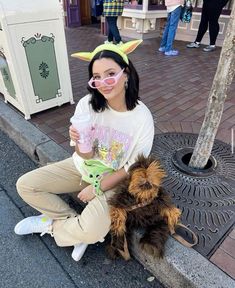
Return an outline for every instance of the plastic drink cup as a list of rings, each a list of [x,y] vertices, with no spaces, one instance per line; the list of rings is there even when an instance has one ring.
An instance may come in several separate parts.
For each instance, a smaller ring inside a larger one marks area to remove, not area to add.
[[[92,151],[92,145],[91,128],[92,128],[90,116],[89,114],[82,114],[74,116],[70,119],[70,121],[75,129],[77,130],[80,136],[80,138],[78,141],[78,146],[81,153],[88,153]]]

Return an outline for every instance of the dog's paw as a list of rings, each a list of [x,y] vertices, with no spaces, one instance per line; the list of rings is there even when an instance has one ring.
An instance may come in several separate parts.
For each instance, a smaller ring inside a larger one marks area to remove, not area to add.
[[[175,207],[174,207],[170,209],[169,208],[168,221],[168,226],[170,230],[171,233],[173,233],[175,229],[175,227],[179,221],[181,214],[181,213],[180,209],[179,209]]]
[[[129,250],[128,249],[120,250],[118,248],[118,251],[120,255],[123,259],[127,261],[131,259],[131,257],[129,253]]]
[[[175,228],[179,221],[181,214],[181,210],[175,207],[168,207],[163,209],[162,209],[160,213],[161,215],[165,220],[165,221],[167,224],[171,234],[173,234],[175,230]]]
[[[106,246],[106,252],[109,258],[113,260],[114,260],[120,257],[120,255],[117,250],[116,248],[111,245],[107,245],[109,246]]]
[[[161,246],[161,248],[159,248],[151,244],[144,241],[144,239],[141,239],[139,244],[140,244],[141,249],[147,253],[148,254],[155,258],[163,258],[164,254],[164,250]]]

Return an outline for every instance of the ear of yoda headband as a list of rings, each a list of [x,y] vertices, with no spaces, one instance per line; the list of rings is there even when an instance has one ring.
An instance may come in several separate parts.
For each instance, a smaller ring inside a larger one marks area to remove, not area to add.
[[[85,61],[91,61],[95,55],[99,52],[106,50],[114,52],[120,55],[127,64],[129,64],[129,61],[127,55],[128,54],[134,51],[140,44],[143,40],[134,40],[127,42],[119,46],[118,46],[114,44],[104,44],[100,45],[97,47],[91,52],[78,52],[71,55],[73,57],[78,58]]]

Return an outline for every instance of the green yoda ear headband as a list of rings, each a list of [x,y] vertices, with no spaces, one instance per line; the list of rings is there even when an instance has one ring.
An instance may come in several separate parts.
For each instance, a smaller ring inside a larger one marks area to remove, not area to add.
[[[135,50],[140,44],[143,40],[133,40],[128,42],[127,42],[119,46],[118,46],[114,44],[104,44],[100,45],[97,47],[91,52],[81,52],[75,53],[70,56],[77,58],[78,58],[85,61],[91,61],[95,55],[99,52],[106,50],[114,52],[120,55],[127,64],[129,64],[129,61],[127,55],[128,54]]]

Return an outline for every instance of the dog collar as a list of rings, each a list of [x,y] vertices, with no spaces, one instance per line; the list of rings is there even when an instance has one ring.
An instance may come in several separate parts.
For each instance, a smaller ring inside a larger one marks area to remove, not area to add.
[[[136,209],[144,207],[150,204],[151,204],[151,203],[153,200],[149,201],[147,201],[134,205],[133,205],[125,210],[129,211],[127,212],[132,211]]]

